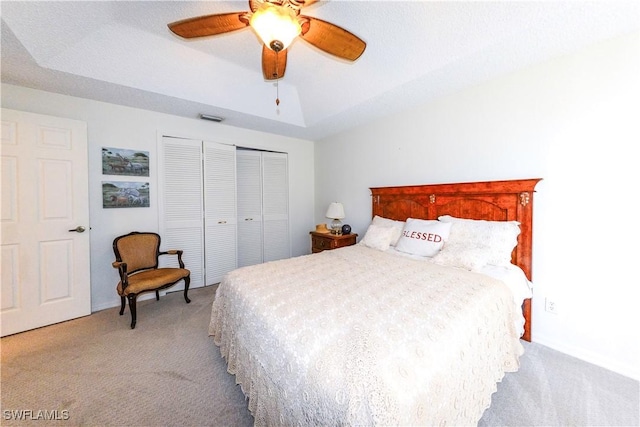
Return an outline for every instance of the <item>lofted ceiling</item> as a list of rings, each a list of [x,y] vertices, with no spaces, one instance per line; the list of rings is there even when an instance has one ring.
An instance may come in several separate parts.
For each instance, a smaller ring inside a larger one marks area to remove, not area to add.
[[[250,28],[216,36],[185,40],[168,31],[167,23],[200,15],[250,10],[246,1],[1,1],[2,32],[1,82],[197,119],[201,113],[223,117],[225,124],[315,141],[389,115],[470,86],[582,48],[596,42],[640,29],[640,2],[525,1],[365,1],[333,0],[317,2],[303,9],[301,13],[331,22],[350,31],[368,43],[364,54],[353,63],[330,56],[298,38],[289,48],[286,75],[277,83],[264,80],[261,69],[261,43]],[[281,102],[276,106],[276,92]]]

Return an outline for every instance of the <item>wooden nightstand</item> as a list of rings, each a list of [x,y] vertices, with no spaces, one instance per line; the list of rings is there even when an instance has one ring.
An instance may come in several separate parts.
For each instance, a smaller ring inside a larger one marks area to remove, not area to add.
[[[311,245],[312,253],[317,253],[326,250],[330,250],[342,247],[353,245],[356,243],[357,234],[337,235],[326,233],[318,233],[314,231],[310,232],[311,238]]]

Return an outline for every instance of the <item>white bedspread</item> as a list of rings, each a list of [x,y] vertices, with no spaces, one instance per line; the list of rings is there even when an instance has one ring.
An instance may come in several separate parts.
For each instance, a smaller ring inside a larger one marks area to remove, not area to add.
[[[257,425],[476,425],[490,402],[490,397],[504,373],[518,370],[518,358],[523,352],[515,326],[513,295],[503,282],[485,275],[395,256],[359,245],[336,250],[242,268],[228,274],[218,288],[213,306],[209,331],[247,397]]]

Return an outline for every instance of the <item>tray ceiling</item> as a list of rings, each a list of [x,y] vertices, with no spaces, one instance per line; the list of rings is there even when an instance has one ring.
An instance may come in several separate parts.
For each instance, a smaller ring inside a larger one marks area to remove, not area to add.
[[[263,80],[261,69],[261,43],[250,28],[222,35],[185,41],[168,31],[167,24],[185,18],[208,14],[248,10],[248,2],[226,1],[81,1],[2,1],[2,82],[197,119],[201,113],[224,117],[224,124],[312,140],[317,140],[456,91],[584,47],[596,42],[640,29],[640,2],[568,2],[348,1],[335,0],[316,3],[303,10],[305,14],[337,24],[367,41],[366,51],[355,63],[339,60],[298,39],[289,48],[286,76],[278,83],[280,106],[275,106],[276,83]]]

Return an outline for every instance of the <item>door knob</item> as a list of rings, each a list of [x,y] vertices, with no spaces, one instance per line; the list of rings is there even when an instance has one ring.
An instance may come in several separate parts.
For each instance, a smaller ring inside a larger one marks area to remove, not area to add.
[[[85,227],[81,226],[77,226],[75,229],[67,230],[70,232],[76,232],[81,233],[85,231],[86,230]]]

